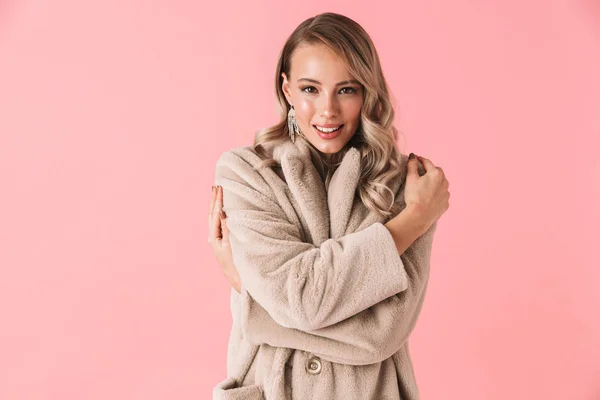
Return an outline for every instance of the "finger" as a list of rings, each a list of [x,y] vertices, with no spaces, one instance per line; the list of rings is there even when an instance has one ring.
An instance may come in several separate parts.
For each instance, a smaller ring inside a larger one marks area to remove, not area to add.
[[[223,190],[222,186],[219,185],[217,189],[216,204],[215,203],[216,208],[214,210],[218,215],[222,209],[223,205]]]
[[[212,190],[211,199],[209,207],[208,219],[209,229],[209,238],[212,232],[212,226],[213,216],[212,212],[216,201],[216,187],[214,186],[213,185]]]
[[[221,225],[219,211],[218,213],[215,208],[212,213],[211,216],[211,230],[210,234],[212,238],[219,239],[221,236]]]
[[[443,167],[437,167],[437,168],[440,172],[444,180],[446,179],[445,173],[442,168]]]
[[[410,157],[410,155],[409,154],[409,159],[407,165],[408,170],[407,174],[409,175],[413,175],[418,176],[418,162],[416,157]],[[412,154],[414,153],[409,153]]]
[[[209,215],[212,214],[213,209],[216,201],[216,186],[213,186],[212,189],[212,195],[209,208]]]
[[[228,242],[229,240],[229,230],[227,224],[226,218],[227,218],[223,210],[221,213],[221,219],[220,219],[222,230],[222,236],[224,241]]]
[[[417,155],[417,157],[421,162],[422,163],[425,170],[428,171],[432,170],[436,167],[429,159]]]

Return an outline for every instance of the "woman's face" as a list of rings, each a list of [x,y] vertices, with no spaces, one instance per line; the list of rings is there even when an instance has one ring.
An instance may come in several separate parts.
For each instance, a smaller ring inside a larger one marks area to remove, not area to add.
[[[301,131],[311,144],[323,153],[331,154],[340,151],[355,133],[359,124],[361,107],[363,102],[363,92],[362,87],[358,81],[352,80],[343,61],[332,51],[324,45],[299,46],[292,57],[290,77],[282,73],[283,80],[282,89],[289,103],[294,106],[297,122]],[[334,137],[329,138],[317,128],[334,128],[341,125],[340,129],[332,134]]]

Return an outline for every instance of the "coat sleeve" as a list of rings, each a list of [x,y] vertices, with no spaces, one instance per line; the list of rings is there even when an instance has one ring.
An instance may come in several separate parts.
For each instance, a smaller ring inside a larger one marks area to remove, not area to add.
[[[234,263],[239,273],[244,289],[273,319],[279,326],[306,331],[322,329],[340,322],[408,288],[409,278],[390,232],[383,224],[377,223],[337,239],[327,239],[319,247],[302,241],[298,226],[290,222],[275,198],[271,188],[258,171],[253,170],[251,164],[233,151],[224,152],[217,162],[215,183],[223,187],[223,207],[228,217],[229,239]]]
[[[387,298],[361,312],[335,324],[317,329],[306,331],[284,327],[278,324],[261,305],[257,303],[243,287],[241,295],[241,324],[245,337],[253,344],[267,344],[271,346],[292,348],[310,352],[328,361],[353,365],[365,365],[383,361],[398,351],[407,341],[414,328],[424,301],[429,276],[431,247],[434,233],[437,226],[437,221],[401,255],[405,271],[410,276],[408,288]]]

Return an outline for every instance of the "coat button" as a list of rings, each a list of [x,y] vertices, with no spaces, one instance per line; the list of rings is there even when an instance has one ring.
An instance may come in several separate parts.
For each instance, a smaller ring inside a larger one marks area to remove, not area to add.
[[[312,357],[308,359],[306,366],[307,371],[311,374],[315,374],[315,375],[320,373],[322,368],[321,361],[318,357]]]

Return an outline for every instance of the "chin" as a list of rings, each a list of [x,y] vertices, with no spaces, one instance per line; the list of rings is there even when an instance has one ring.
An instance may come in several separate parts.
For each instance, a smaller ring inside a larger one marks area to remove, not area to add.
[[[309,138],[309,140],[313,146],[319,151],[324,154],[334,154],[342,150],[348,141],[349,140],[344,140],[326,141],[319,137],[314,138]]]
[[[341,135],[334,139],[330,140],[324,139],[317,135],[311,135],[308,139],[315,148],[324,154],[333,154],[338,152],[342,150],[348,143],[352,137],[352,135],[348,137],[345,135]]]

